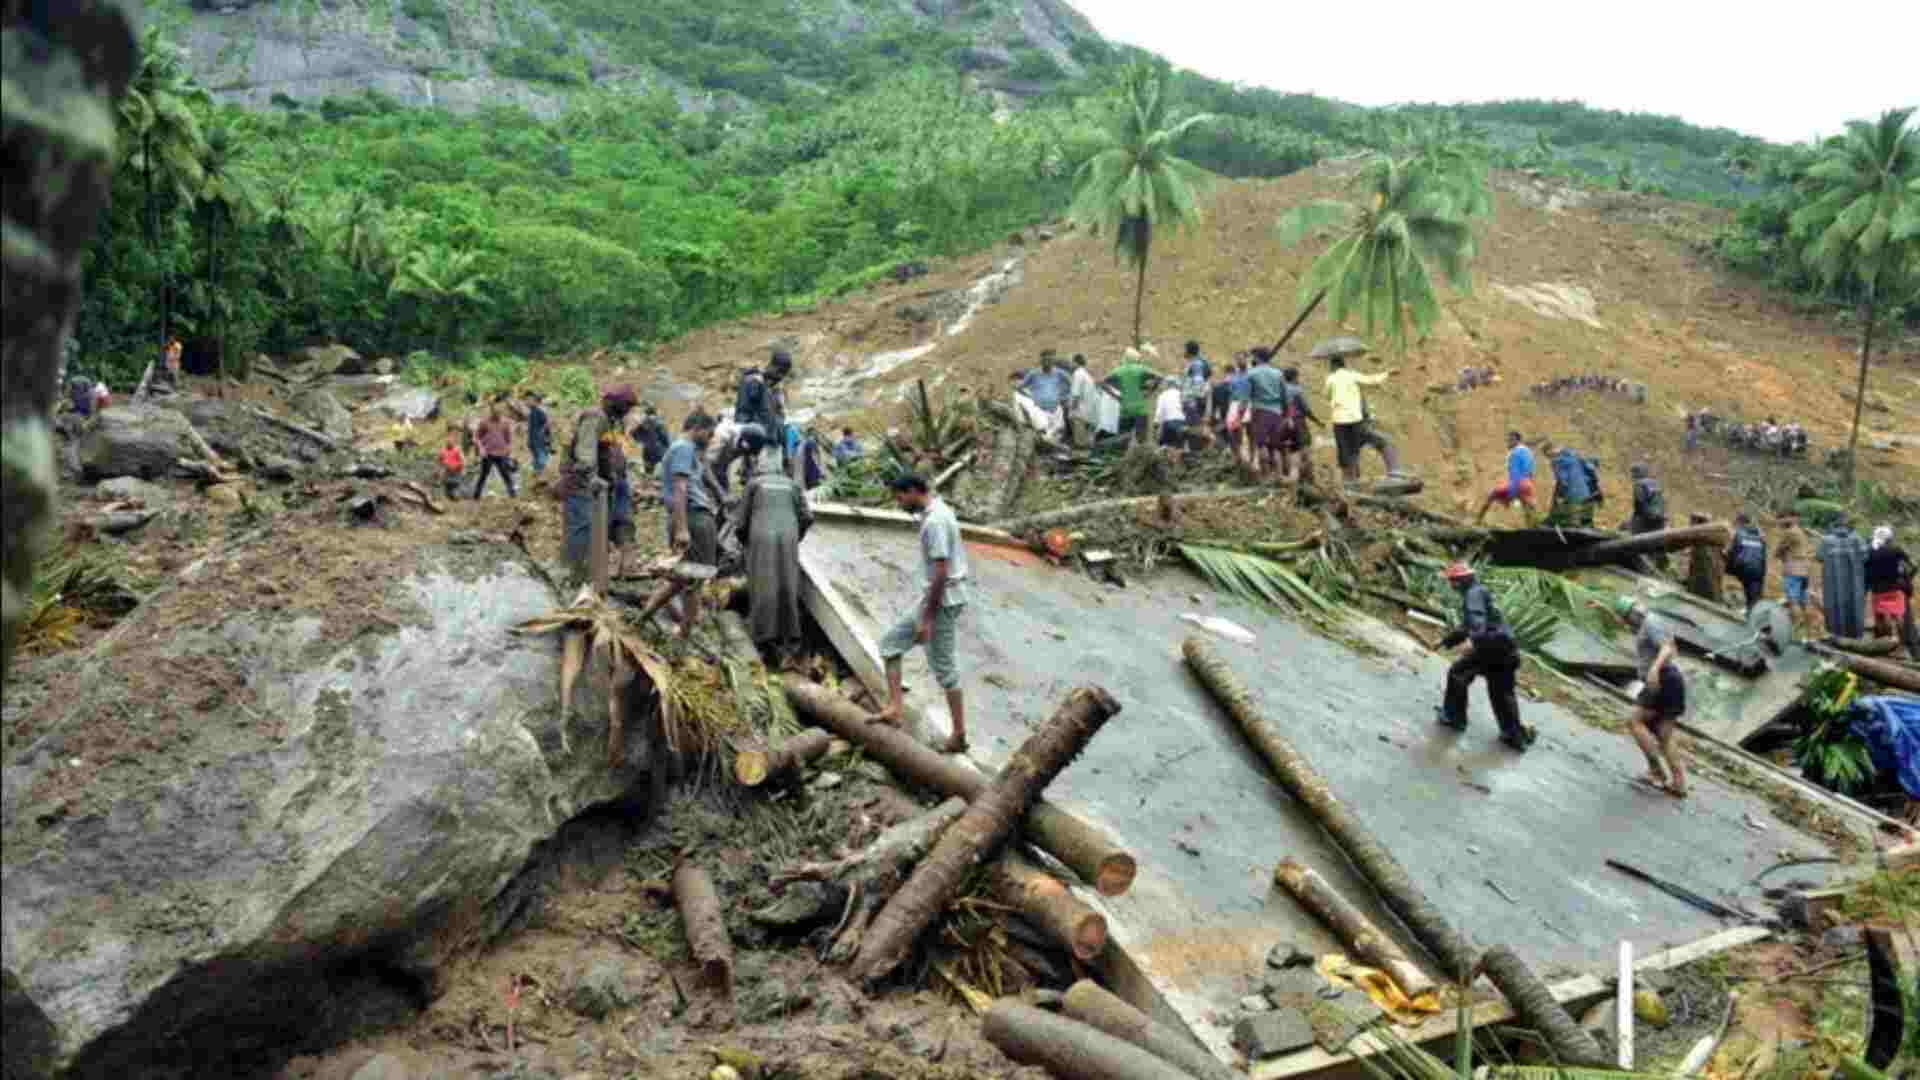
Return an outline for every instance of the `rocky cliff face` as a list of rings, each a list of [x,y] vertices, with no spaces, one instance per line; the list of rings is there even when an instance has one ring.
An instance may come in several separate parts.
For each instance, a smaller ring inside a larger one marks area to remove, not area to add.
[[[195,0],[183,36],[197,75],[219,99],[263,107],[284,100],[306,104],[374,92],[406,104],[464,110],[513,104],[547,117],[558,113],[577,89],[616,87],[671,90],[685,109],[710,106],[717,94],[674,78],[631,56],[562,0],[519,0],[509,5],[482,0]],[[765,0],[766,19],[850,48],[881,32],[940,30],[963,37],[970,43],[950,58],[985,87],[1018,95],[1036,82],[1016,69],[1020,53],[1043,53],[1068,77],[1083,73],[1072,52],[1075,41],[1100,39],[1089,21],[1062,0]],[[566,68],[565,79],[541,77],[510,57],[530,52]]]

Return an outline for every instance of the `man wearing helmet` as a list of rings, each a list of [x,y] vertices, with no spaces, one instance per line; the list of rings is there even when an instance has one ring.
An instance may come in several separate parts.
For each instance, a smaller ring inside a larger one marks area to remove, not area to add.
[[[1462,596],[1462,622],[1439,643],[1444,650],[1466,643],[1469,649],[1449,668],[1444,703],[1437,711],[1439,724],[1462,732],[1467,726],[1468,693],[1474,678],[1485,677],[1490,704],[1501,729],[1500,742],[1522,753],[1533,743],[1536,732],[1520,721],[1516,690],[1516,677],[1520,661],[1517,646],[1489,590],[1478,582],[1470,565],[1457,561],[1446,568],[1445,576]]]

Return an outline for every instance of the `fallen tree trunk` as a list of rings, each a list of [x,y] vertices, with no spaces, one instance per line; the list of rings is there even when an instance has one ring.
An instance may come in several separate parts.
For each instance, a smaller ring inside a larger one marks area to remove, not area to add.
[[[701,979],[707,985],[717,987],[730,996],[732,992],[733,958],[731,944],[713,883],[705,871],[691,861],[682,861],[675,870],[672,881],[673,896],[682,918],[691,953],[700,967]]]
[[[995,458],[994,467],[986,479],[990,486],[986,498],[987,507],[985,515],[990,521],[1002,517],[1015,505],[1022,490],[1032,462],[1037,434],[1030,428],[1024,428],[1010,432],[1004,428],[1000,434],[1012,436]]]
[[[1043,1067],[1060,1080],[1195,1080],[1189,1073],[1143,1049],[1076,1020],[1058,1016],[1014,999],[1002,998],[989,1009],[982,1026],[982,1036],[1014,1062]]]
[[[1073,691],[1051,718],[1026,740],[987,789],[973,799],[965,813],[941,834],[933,849],[881,911],[861,946],[852,969],[857,978],[870,985],[888,976],[904,961],[921,933],[938,916],[972,870],[1007,839],[1047,785],[1121,707],[1109,694],[1098,687],[1083,687]]]
[[[1409,517],[1436,525],[1460,529],[1476,529],[1471,523],[1426,509],[1406,499],[1390,495],[1367,493],[1350,493],[1346,498],[1353,503],[1368,508],[1397,512]]]
[[[1098,1029],[1108,1035],[1146,1051],[1161,1060],[1177,1067],[1198,1080],[1245,1080],[1242,1075],[1216,1058],[1188,1036],[1162,1025],[1093,981],[1083,979],[1073,984],[1064,995],[1063,1008],[1067,1016]]]
[[[261,409],[249,407],[247,411],[263,422],[288,433],[311,440],[330,451],[339,450],[339,443],[329,436],[317,431],[283,419]]]
[[[887,829],[863,850],[836,862],[800,864],[771,879],[776,888],[795,881],[830,882],[851,897],[826,958],[841,963],[852,958],[857,952],[875,912],[896,892],[914,866],[923,858],[946,828],[961,816],[968,804],[957,795],[913,818]]]
[[[1409,999],[1437,990],[1436,983],[1407,956],[1400,946],[1357,907],[1337,892],[1316,872],[1291,858],[1281,860],[1274,874],[1275,881],[1336,932],[1356,959],[1389,975]]]
[[[1900,648],[1900,642],[1893,638],[1860,638],[1829,635],[1825,640],[1832,648],[1853,654],[1874,657],[1888,656]]]
[[[999,523],[998,528],[1005,532],[1017,535],[1028,535],[1054,528],[1072,526],[1088,520],[1118,513],[1128,513],[1143,507],[1160,508],[1165,502],[1177,506],[1192,502],[1231,501],[1283,496],[1285,491],[1271,486],[1242,488],[1219,492],[1203,492],[1108,499],[1026,516]]]
[[[1611,1064],[1592,1035],[1575,1021],[1553,996],[1547,985],[1534,975],[1509,947],[1499,946],[1487,951],[1482,961],[1486,973],[1512,1005],[1521,1022],[1535,1029],[1545,1039],[1561,1066],[1602,1067]]]
[[[1189,636],[1183,644],[1185,662],[1267,760],[1286,789],[1309,810],[1378,891],[1388,906],[1447,971],[1464,972],[1475,970],[1475,951],[1426,897],[1398,861],[1331,791],[1323,777],[1255,708],[1245,688],[1204,639]]]
[[[1920,694],[1920,669],[1891,660],[1879,659],[1831,650],[1824,650],[1826,655],[1855,675],[1912,693]]]
[[[868,714],[840,695],[790,674],[783,679],[789,700],[800,714],[856,744],[898,776],[918,786],[971,801],[986,789],[991,778],[951,756],[939,754],[899,730],[874,722]],[[1043,800],[1034,805],[1023,822],[1026,839],[1062,863],[1103,895],[1116,896],[1127,892],[1138,869],[1134,858],[1094,827]]]
[[[126,511],[110,511],[85,519],[83,524],[94,532],[115,535],[132,531],[144,525],[157,515],[158,510],[145,509]]]
[[[1107,925],[1104,916],[1073,896],[1069,889],[1057,879],[1014,851],[1007,851],[990,869],[990,880],[994,897],[1020,914],[1050,937],[1053,943],[1068,950],[1081,961],[1091,961],[1104,950],[1107,940]]]
[[[736,756],[734,771],[737,781],[745,787],[758,787],[786,777],[825,754],[834,739],[828,731],[814,728],[789,739],[777,748],[742,750]]]
[[[1574,554],[1574,562],[1588,565],[1692,547],[1705,546],[1723,550],[1732,542],[1732,529],[1725,523],[1713,522],[1638,534],[1619,539],[1603,541],[1577,550]]]

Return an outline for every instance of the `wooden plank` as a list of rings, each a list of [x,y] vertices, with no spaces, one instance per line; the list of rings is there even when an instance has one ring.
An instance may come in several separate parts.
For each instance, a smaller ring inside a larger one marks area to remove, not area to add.
[[[1252,1080],[1278,1080],[1308,1075],[1353,1065],[1361,1057],[1384,1053],[1387,1046],[1378,1037],[1368,1034],[1354,1039],[1354,1051],[1331,1054],[1317,1047],[1252,1064],[1248,1071]],[[1768,938],[1771,932],[1763,927],[1749,926],[1723,931],[1683,946],[1654,952],[1636,961],[1634,972],[1665,971]],[[1606,996],[1610,991],[1610,983],[1594,975],[1583,975],[1549,986],[1554,999],[1564,1005],[1576,1005]],[[1434,1041],[1449,1039],[1455,1034],[1457,1013],[1449,1010],[1416,1029],[1396,1029],[1404,1038],[1432,1049]],[[1475,1028],[1512,1021],[1514,1014],[1505,999],[1496,999],[1476,1005],[1469,1014]],[[1451,1061],[1450,1051],[1441,1055]]]
[[[813,504],[813,511],[817,519],[855,522],[884,526],[919,529],[920,521],[912,515],[901,511],[870,508],[823,502]],[[1013,547],[1029,551],[1028,545],[1018,537],[1003,530],[961,521],[960,526],[963,538],[979,542]]]

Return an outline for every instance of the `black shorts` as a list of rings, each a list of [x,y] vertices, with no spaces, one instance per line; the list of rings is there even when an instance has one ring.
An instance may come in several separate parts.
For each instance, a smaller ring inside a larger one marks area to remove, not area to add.
[[[1364,421],[1350,424],[1334,424],[1334,431],[1338,464],[1344,466],[1351,465],[1359,460],[1360,451],[1366,442],[1367,426]]]
[[[1184,445],[1184,438],[1186,430],[1186,421],[1166,421],[1161,424],[1158,445],[1162,447],[1179,447]]]
[[[1636,700],[1637,704],[1651,713],[1654,727],[1657,733],[1685,713],[1687,696],[1684,678],[1677,668],[1669,667],[1662,672],[1658,691],[1643,686]]]

